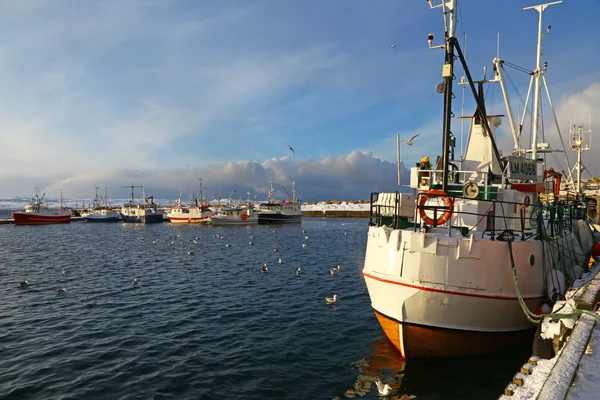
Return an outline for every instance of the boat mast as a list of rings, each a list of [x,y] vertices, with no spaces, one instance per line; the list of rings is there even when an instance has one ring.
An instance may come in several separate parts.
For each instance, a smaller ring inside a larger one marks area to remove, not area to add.
[[[295,181],[293,181],[292,184],[292,189],[291,200],[293,201],[297,201],[297,195],[295,187]]]
[[[590,150],[591,146],[591,129],[584,131],[583,129],[583,125],[572,125],[570,132],[570,136],[572,141],[571,145],[571,149],[577,151],[577,162],[574,168],[576,171],[576,176],[577,182],[575,190],[577,194],[583,193],[581,179],[582,172],[584,168],[582,161],[582,151]],[[584,134],[589,134],[590,136],[589,143],[584,143]]]
[[[539,124],[540,95],[541,93],[541,80],[543,73],[541,69],[542,63],[541,64],[542,54],[542,38],[546,33],[542,32],[542,14],[545,9],[551,5],[559,4],[563,1],[561,0],[553,2],[522,8],[524,10],[534,9],[538,11],[539,15],[537,48],[536,57],[536,68],[533,73],[532,79],[534,79],[533,117],[533,127],[531,147],[532,159],[537,160],[537,147]],[[550,25],[547,29],[549,34]]]
[[[134,188],[137,187],[139,188],[141,186],[134,186],[134,185],[133,181],[132,184],[130,186],[122,187],[124,188],[128,188],[130,189],[131,201],[132,206],[134,203]],[[145,194],[145,191],[144,192]]]
[[[267,202],[270,202],[274,200],[274,196],[273,198],[274,192],[274,183],[272,179],[271,179],[269,183],[270,183],[270,186],[268,194]]]
[[[457,21],[455,7],[458,0],[442,0],[441,4],[433,6],[432,0],[426,0],[432,9],[441,7],[443,9],[445,30],[445,44],[438,46],[432,46],[433,38],[433,33],[428,36],[429,47],[445,49],[445,60],[442,72],[444,92],[443,140],[442,147],[442,191],[447,191],[449,156],[450,152],[451,136],[452,100],[453,96],[452,89],[452,84],[454,77],[454,60],[455,58],[454,49],[456,41],[455,34],[455,29]]]
[[[95,189],[95,195],[94,206],[96,207],[100,206],[98,192],[99,187],[96,186]]]
[[[199,182],[199,188],[200,206],[203,204],[203,197],[202,182],[202,178],[198,178]]]

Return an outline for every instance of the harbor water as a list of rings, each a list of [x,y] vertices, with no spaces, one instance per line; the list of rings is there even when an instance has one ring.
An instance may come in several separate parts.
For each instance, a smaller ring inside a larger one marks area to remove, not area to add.
[[[181,226],[166,223],[150,225],[73,223],[65,225],[29,226],[0,225],[0,399],[322,399],[343,398],[362,375],[401,378],[394,387],[397,399],[407,394],[420,399],[473,399],[496,398],[530,353],[529,347],[498,355],[465,358],[410,360],[403,363],[384,337],[372,310],[362,275],[368,219],[304,219],[302,225],[237,227]],[[324,298],[337,294],[338,304],[327,305]],[[374,387],[363,398],[374,399],[379,397]],[[330,268],[340,264],[340,273],[332,277]],[[28,279],[29,287],[20,287],[17,282]],[[268,273],[259,272],[262,264],[268,264]],[[56,294],[58,288],[66,288],[66,294]],[[294,273],[299,266],[303,274]]]

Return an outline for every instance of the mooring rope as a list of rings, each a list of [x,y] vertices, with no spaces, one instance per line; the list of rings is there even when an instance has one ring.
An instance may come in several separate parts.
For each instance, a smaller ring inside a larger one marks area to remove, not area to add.
[[[518,284],[516,268],[514,261],[512,246],[512,238],[508,237],[506,241],[508,245],[513,278],[519,303],[528,321],[534,324],[538,324],[546,317],[553,319],[563,319],[581,316],[583,314],[589,315],[599,322],[600,320],[600,316],[594,312],[583,310],[576,310],[570,313],[560,313],[540,314],[536,314],[530,311],[526,305],[519,288]],[[579,288],[576,290],[579,290],[585,287],[591,283],[591,280]]]

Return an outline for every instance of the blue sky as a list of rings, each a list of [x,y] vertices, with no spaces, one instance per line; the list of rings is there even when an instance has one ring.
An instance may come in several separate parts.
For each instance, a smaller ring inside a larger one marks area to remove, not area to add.
[[[127,196],[123,187],[133,181],[164,198],[195,187],[200,176],[211,193],[267,192],[269,178],[289,188],[294,179],[302,199],[365,198],[374,188],[395,190],[395,135],[421,134],[413,147],[403,147],[403,159],[408,167],[427,153],[433,160],[440,151],[442,98],[433,88],[441,79],[442,51],[427,49],[427,33],[443,36],[441,10],[430,10],[425,1],[378,0],[374,1],[343,0],[294,2],[285,0],[207,1],[130,0],[124,1],[32,0],[2,2],[0,8],[0,141],[5,145],[0,158],[0,197],[29,196],[35,184],[54,198],[62,188],[66,197],[92,197],[94,186],[108,187],[113,197]],[[563,130],[568,130],[569,119],[584,118],[600,105],[599,36],[595,31],[600,2],[566,0],[544,12],[544,25],[553,24],[552,34],[544,38],[544,58],[550,64],[547,76]],[[480,77],[495,55],[497,31],[501,32],[501,58],[533,69],[538,12],[519,10],[536,2],[516,0],[497,2],[462,0],[457,32],[466,34],[468,60],[473,76]],[[488,90],[488,108],[504,115],[499,86]],[[528,76],[509,71],[523,97],[527,92]],[[456,88],[455,113],[460,114],[461,90]],[[509,151],[511,141],[500,131],[500,142]],[[466,96],[466,113],[472,113],[472,101]],[[454,131],[459,137],[460,123],[455,121]]]

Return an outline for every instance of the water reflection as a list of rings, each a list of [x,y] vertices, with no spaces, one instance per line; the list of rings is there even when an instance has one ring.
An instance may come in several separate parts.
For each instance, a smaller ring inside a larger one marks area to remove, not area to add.
[[[372,391],[377,392],[377,387],[375,383],[379,378],[385,384],[389,384],[393,391],[390,399],[399,400],[407,400],[416,397],[408,393],[403,393],[400,389],[404,377],[405,363],[400,357],[398,352],[384,336],[371,344],[372,351],[370,355],[355,362],[354,365],[358,370],[359,374],[351,389],[346,390],[344,394],[346,398],[351,398],[357,396],[361,397]]]

